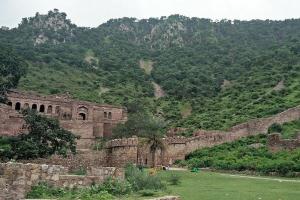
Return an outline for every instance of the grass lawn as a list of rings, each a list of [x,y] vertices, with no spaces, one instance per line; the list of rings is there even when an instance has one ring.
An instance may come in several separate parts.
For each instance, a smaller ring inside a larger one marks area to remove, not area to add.
[[[177,186],[169,186],[168,189],[171,194],[182,196],[182,200],[253,200],[257,199],[266,200],[296,200],[300,199],[300,179],[291,179],[294,180],[299,180],[299,182],[291,182],[268,180],[244,178],[235,176],[234,178],[228,174],[223,174],[208,172],[193,173],[185,171],[180,171],[176,172],[163,172],[162,175],[163,177],[169,173],[178,173],[181,177],[181,184]]]

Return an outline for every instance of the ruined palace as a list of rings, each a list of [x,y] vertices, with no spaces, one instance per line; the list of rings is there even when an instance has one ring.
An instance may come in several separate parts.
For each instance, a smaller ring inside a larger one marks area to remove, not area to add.
[[[44,115],[58,119],[62,127],[81,137],[77,145],[82,148],[86,148],[98,137],[109,137],[112,133],[112,129],[116,124],[125,122],[127,119],[127,112],[125,108],[118,106],[103,104],[98,104],[85,101],[80,101],[72,99],[69,95],[56,95],[42,96],[35,93],[27,92],[22,92],[14,90],[7,93],[8,105],[0,105],[0,125],[1,135],[15,135],[21,132],[24,125],[24,121],[21,114],[18,113],[21,109],[30,108]]]

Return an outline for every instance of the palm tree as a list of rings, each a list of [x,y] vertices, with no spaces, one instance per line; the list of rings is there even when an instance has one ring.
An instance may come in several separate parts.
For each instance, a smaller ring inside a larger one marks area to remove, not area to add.
[[[165,126],[165,123],[162,121],[158,119],[154,118],[150,118],[148,122],[145,126],[145,128],[143,131],[144,133],[142,134],[145,139],[145,143],[148,147],[149,145],[150,152],[152,156],[152,167],[155,167],[156,165],[156,154],[157,150],[161,150],[161,152],[165,150],[165,145],[162,138],[163,138],[163,136],[162,131]]]

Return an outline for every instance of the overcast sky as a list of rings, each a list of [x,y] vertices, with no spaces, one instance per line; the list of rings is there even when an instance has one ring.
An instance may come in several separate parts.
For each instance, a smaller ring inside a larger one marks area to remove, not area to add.
[[[71,21],[80,26],[84,26],[95,27],[112,18],[129,17],[135,17],[139,19],[144,18],[166,16],[173,14],[179,14],[191,17],[195,17],[217,19],[239,19],[243,20],[256,19],[275,19],[277,20],[291,18],[300,18],[300,0],[0,0],[0,26],[16,27],[23,17],[27,17],[34,16],[35,12],[45,13],[49,10],[57,8],[61,11],[66,12]]]

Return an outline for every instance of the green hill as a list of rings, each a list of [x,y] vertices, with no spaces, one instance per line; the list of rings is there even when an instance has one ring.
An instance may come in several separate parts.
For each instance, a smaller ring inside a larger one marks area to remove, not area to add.
[[[180,126],[192,128],[219,129],[225,129],[235,124],[254,118],[271,115],[293,106],[300,104],[300,19],[292,19],[283,21],[257,20],[246,21],[230,20],[213,21],[209,19],[190,18],[178,15],[138,20],[134,18],[113,19],[95,28],[79,27],[73,24],[67,18],[66,14],[56,9],[45,15],[37,13],[34,17],[24,18],[18,27],[8,30],[0,29],[0,45],[9,45],[21,56],[26,60],[29,66],[26,74],[21,80],[18,87],[23,90],[31,90],[46,94],[69,92],[75,98],[92,101],[126,105],[133,101],[139,101],[146,107],[149,112],[162,117],[169,122],[169,126]],[[161,98],[155,98],[154,86],[160,86]]]

